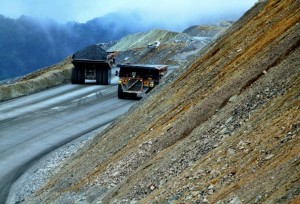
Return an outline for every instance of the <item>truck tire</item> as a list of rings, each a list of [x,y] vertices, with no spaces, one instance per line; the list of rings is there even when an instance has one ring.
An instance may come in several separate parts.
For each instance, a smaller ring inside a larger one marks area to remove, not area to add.
[[[111,69],[108,69],[107,72],[107,85],[110,85],[111,83]]]
[[[103,70],[101,69],[97,69],[96,72],[96,84],[103,84]]]
[[[103,79],[103,83],[104,85],[108,85],[108,70],[103,70],[103,76],[102,74],[103,78],[101,79]]]
[[[118,98],[120,99],[124,99],[125,97],[125,95],[120,84],[118,86]]]
[[[140,99],[139,96],[138,98],[136,93],[131,93],[127,96],[131,99],[137,100]]]
[[[83,69],[78,69],[77,75],[78,77],[78,83],[80,84],[84,84],[85,82],[85,70]]]
[[[77,84],[78,82],[78,69],[74,68],[73,67],[71,74],[71,83],[73,84]]]

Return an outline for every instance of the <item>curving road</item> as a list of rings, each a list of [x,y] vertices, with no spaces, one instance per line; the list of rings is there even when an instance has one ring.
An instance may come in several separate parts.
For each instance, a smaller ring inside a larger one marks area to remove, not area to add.
[[[0,103],[0,203],[5,203],[11,187],[14,182],[33,164],[33,162],[59,147],[77,138],[103,127],[127,111],[136,101],[128,100],[121,100],[117,98],[117,79],[115,76],[112,81],[116,84],[106,86],[102,85],[65,85],[16,99],[11,101]]]

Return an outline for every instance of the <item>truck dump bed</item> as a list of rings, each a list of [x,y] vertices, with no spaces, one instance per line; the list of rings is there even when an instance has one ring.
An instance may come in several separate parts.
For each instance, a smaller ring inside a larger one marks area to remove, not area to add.
[[[85,83],[85,79],[92,80],[96,80],[96,84],[101,84],[105,85],[110,84],[111,74],[112,58],[108,57],[108,53],[99,46],[97,45],[93,45],[88,47],[73,54],[72,58],[72,62],[74,66],[74,68],[72,71],[72,83],[76,83],[81,84]]]

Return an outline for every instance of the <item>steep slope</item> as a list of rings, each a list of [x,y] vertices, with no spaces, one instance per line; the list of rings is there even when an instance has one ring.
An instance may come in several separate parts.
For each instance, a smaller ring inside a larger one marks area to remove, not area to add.
[[[118,52],[117,61],[120,63],[135,63],[158,64],[179,65],[187,63],[190,59],[195,54],[219,35],[231,26],[227,24],[223,26],[212,25],[210,26],[193,26],[182,33],[167,31],[158,29],[143,33],[139,33],[127,36],[123,38],[110,48],[109,51],[114,51]]]
[[[165,30],[161,30],[155,29],[157,30],[152,30],[148,32],[139,33],[135,34],[129,35],[123,38],[117,43],[108,50],[111,51],[125,51],[131,49],[146,47],[147,47],[148,44],[151,44],[157,41],[165,42],[176,35],[177,34],[176,32],[172,32]]]
[[[25,203],[128,203],[136,201],[140,203],[292,203],[299,203],[300,199],[300,90],[300,48],[300,2],[296,0],[271,0],[259,2],[250,10],[221,37],[204,51],[198,54],[198,59],[184,71],[171,74],[167,80],[150,95],[132,108],[127,114],[111,125],[70,160],[54,171],[47,183],[24,200]]]
[[[192,26],[184,30],[183,33],[185,33],[195,37],[213,37],[217,35],[223,31],[225,30],[232,25],[232,23],[227,21],[222,21],[218,24],[220,25],[200,25]]]

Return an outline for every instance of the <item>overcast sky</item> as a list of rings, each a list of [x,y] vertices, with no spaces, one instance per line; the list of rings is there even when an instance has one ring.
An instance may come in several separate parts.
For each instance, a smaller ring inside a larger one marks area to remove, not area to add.
[[[179,22],[183,23],[191,19],[208,18],[212,17],[227,20],[235,20],[233,19],[226,19],[230,13],[234,17],[238,17],[240,16],[251,7],[252,7],[257,0],[138,0],[58,0],[54,0],[50,1],[46,0],[0,0],[0,13],[6,17],[17,18],[21,15],[36,17],[43,19],[48,18],[53,19],[59,22],[64,23],[70,21],[75,21],[83,23],[96,17],[100,17],[108,13],[114,12],[135,10],[141,10],[145,12],[145,17],[154,19],[155,20],[170,21],[170,23]]]

